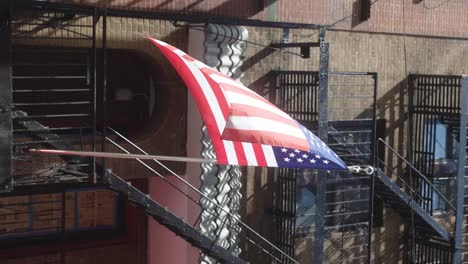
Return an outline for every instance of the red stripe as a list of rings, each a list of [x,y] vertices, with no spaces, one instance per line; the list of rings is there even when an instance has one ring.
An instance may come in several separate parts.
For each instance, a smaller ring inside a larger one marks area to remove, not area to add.
[[[295,137],[290,137],[283,135],[285,134],[271,132],[244,130],[225,128],[221,137],[223,139],[237,141],[256,143],[260,142],[263,144],[274,146],[282,146],[296,149],[306,151],[310,151],[310,147],[308,141],[304,139],[299,139]]]
[[[259,144],[252,144],[253,149],[257,160],[258,166],[268,166],[264,153],[264,152],[261,145]]]
[[[264,110],[265,109],[254,107],[256,106],[237,104],[231,104],[230,109],[230,116],[235,116],[254,117],[258,117],[267,119],[272,120],[283,123],[286,125],[292,126],[298,128],[299,128],[297,122],[292,119],[286,118],[277,114]]]
[[[159,48],[176,70],[185,82],[195,101],[207,128],[216,153],[218,162],[222,164],[228,164],[226,152],[224,145],[220,138],[220,131],[219,131],[213,114],[210,109],[209,104],[201,89],[200,85],[193,74],[188,67],[183,61],[181,57],[171,51],[171,46],[163,46],[158,44],[157,42],[150,38],[151,41]],[[242,166],[246,164],[238,164]]]
[[[238,161],[239,164],[243,164],[248,165],[246,155],[245,157],[245,152],[241,142],[233,142],[235,151],[236,151],[236,154]]]

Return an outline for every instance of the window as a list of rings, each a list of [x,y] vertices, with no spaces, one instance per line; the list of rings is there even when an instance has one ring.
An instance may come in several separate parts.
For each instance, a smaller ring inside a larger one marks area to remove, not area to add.
[[[432,166],[431,173],[433,184],[450,201],[454,201],[454,179],[457,175],[457,149],[458,141],[456,137],[456,133],[453,133],[453,127],[439,118],[426,118],[424,125],[424,143],[433,150],[433,161],[429,161],[425,166]],[[448,205],[446,203],[437,192],[433,191],[432,198],[433,210],[446,210]],[[425,185],[420,188],[423,188],[423,194],[429,192],[430,187]]]
[[[67,189],[61,192],[57,192],[6,197],[0,198],[0,240],[5,241],[7,244],[9,240],[22,238],[26,239],[31,238],[52,238],[56,235],[65,233],[70,235],[77,234],[85,235],[89,233],[99,231],[120,231],[123,223],[123,206],[118,197],[118,194],[102,187]]]

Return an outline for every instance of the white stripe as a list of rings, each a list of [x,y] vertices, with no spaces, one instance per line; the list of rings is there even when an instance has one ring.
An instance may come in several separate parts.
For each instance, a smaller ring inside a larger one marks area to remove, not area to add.
[[[239,82],[229,78],[228,77],[216,74],[210,74],[209,76],[219,83],[225,83],[245,90],[254,93],[253,91],[249,89]]]
[[[217,71],[216,69],[212,68],[201,62],[197,60],[195,60],[194,63],[200,70],[202,70],[206,68]]]
[[[186,55],[188,56],[186,53],[181,50],[177,49],[173,50],[171,50],[172,52],[178,55],[180,56],[178,57],[182,57],[181,58]]]
[[[159,44],[159,45],[164,46],[168,46],[168,44],[159,40],[152,38],[151,39]]]
[[[215,74],[210,74],[209,76],[214,80],[219,83],[222,84],[228,84],[236,87],[243,90],[243,91],[247,92],[253,96],[255,96],[262,100],[268,101],[266,99],[261,96],[245,86],[241,83],[232,79],[219,75]]]
[[[224,143],[224,147],[227,157],[228,163],[231,164],[239,164],[234,146],[233,142],[232,141],[222,140],[223,145]]]
[[[256,166],[258,165],[255,153],[253,149],[253,147],[251,143],[242,142],[242,147],[243,145],[245,155],[247,160],[248,165]]]
[[[267,164],[268,167],[278,167],[277,161],[273,151],[272,146],[266,145],[261,145],[263,151]]]
[[[214,116],[216,124],[218,128],[220,135],[225,127],[226,121],[223,115],[217,99],[211,87],[202,72],[195,66],[184,58],[180,57],[184,63],[185,63],[196,79],[204,94],[211,110]]]
[[[234,92],[229,91],[225,91],[224,93],[226,97],[226,98],[230,104],[237,104],[248,105],[253,107],[260,108],[264,110],[278,115],[293,121],[293,119],[288,115],[276,107],[270,104],[260,100],[257,100],[251,97],[241,94]]]
[[[300,139],[307,140],[304,135],[301,129],[276,121],[269,119],[259,117],[237,116],[230,116],[225,128],[230,128],[238,130],[242,130],[259,131],[279,133],[289,137],[295,137]]]

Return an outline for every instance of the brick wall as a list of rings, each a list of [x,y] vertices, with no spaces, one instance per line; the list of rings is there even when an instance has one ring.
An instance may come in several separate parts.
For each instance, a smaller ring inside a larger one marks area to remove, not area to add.
[[[342,31],[331,31],[327,33],[327,38],[330,43],[330,71],[363,72],[378,72],[378,117],[387,120],[386,135],[386,140],[401,153],[406,153],[407,121],[407,103],[406,78],[409,73],[430,74],[461,75],[468,73],[468,66],[464,59],[468,54],[468,41],[463,40],[421,37],[405,37],[397,35],[366,33],[357,33]],[[318,50],[313,48],[310,59],[303,59],[298,56],[284,53],[259,46],[247,44],[247,52],[243,68],[245,72],[242,81],[247,85],[265,95],[271,80],[267,75],[273,70],[318,70]],[[271,232],[265,223],[270,223],[272,215],[270,211],[271,205],[271,183],[265,176],[266,170],[254,169],[248,171],[243,181],[245,202],[243,206],[244,214],[252,225],[270,236]],[[384,227],[373,230],[373,257],[376,263],[399,263],[402,257],[401,240],[402,232],[398,213],[389,208],[385,210]],[[269,29],[249,28],[250,37],[251,41],[267,45],[281,39],[282,29]],[[290,35],[292,41],[309,41],[317,38],[317,32],[310,30],[291,30]],[[298,248],[305,258],[312,256],[307,254],[313,246],[312,242],[303,241]],[[334,258],[334,254],[328,254],[329,260]],[[250,257],[257,258],[256,254],[252,253]],[[291,48],[290,52],[300,52]],[[328,249],[328,253],[334,250]]]
[[[142,1],[126,0],[109,0],[105,1],[91,0],[80,1],[74,0],[61,0],[62,2],[97,6],[110,8],[151,11],[161,11],[235,17],[249,18],[273,21],[292,22],[334,25],[335,29],[393,33],[404,33],[420,35],[468,38],[468,33],[465,29],[468,19],[468,2],[461,0],[444,1],[436,0],[425,0],[418,3],[408,0],[381,0],[373,1],[371,12],[371,17],[368,21],[361,23],[356,16],[360,10],[358,0],[295,0],[293,5],[290,0],[262,0],[258,1],[240,0],[207,0],[203,1],[177,0],[170,1],[162,0],[146,0]]]
[[[394,35],[367,32],[329,31],[326,37],[330,43],[330,71],[352,71],[377,72],[379,77],[378,101],[379,117],[387,120],[387,140],[403,154],[405,150],[407,102],[405,98],[405,79],[409,73],[434,74],[463,74],[468,72],[468,67],[464,59],[468,54],[467,40]],[[185,28],[176,28],[167,21],[144,20],[121,18],[111,18],[109,22],[109,47],[140,50],[152,60],[158,61],[154,76],[165,78],[159,83],[161,91],[158,111],[155,116],[154,123],[145,133],[135,139],[151,153],[183,154],[185,139],[185,113],[186,91],[174,72],[148,42],[143,39],[141,33],[157,37],[183,49],[187,46],[187,34]],[[245,73],[241,81],[262,93],[269,80],[265,79],[272,70],[318,70],[318,53],[316,49],[312,51],[311,59],[303,59],[298,56],[247,43],[247,51],[243,69]],[[466,8],[466,2],[451,1],[438,8],[431,9],[421,6],[432,4],[428,0],[418,5],[407,2],[407,16],[412,18],[413,24],[407,21],[407,32],[415,34],[444,35],[465,37],[462,26],[466,18],[460,15]],[[271,227],[267,223],[271,223],[269,179],[264,174],[266,169],[250,170],[244,178],[243,209],[243,217],[258,230],[271,236]],[[373,250],[376,261],[391,260],[397,264],[401,257],[400,246],[400,223],[396,213],[389,208],[386,214],[383,228],[375,229],[373,235],[376,242]],[[298,12],[293,18],[281,9],[283,1],[276,1],[276,19],[300,21],[310,15],[310,21],[319,17],[333,7],[335,15],[324,18],[326,23],[347,15],[351,2],[337,0],[320,6],[319,1],[304,1],[301,7],[305,10],[316,10],[309,13]],[[403,24],[399,15],[400,1],[379,1],[374,4],[373,19],[385,16],[393,18],[378,23],[372,20],[356,27],[355,30],[391,32],[401,33]],[[267,45],[282,40],[282,30],[278,29],[249,27],[250,41]],[[310,41],[317,39],[317,31],[309,30],[291,30],[291,41]],[[122,166],[121,176],[141,175],[133,168]],[[352,21],[346,19],[338,28],[349,29]],[[444,23],[453,24],[452,32],[443,27]],[[453,11],[447,23],[442,18]],[[166,147],[177,143],[177,150]],[[267,16],[261,12],[251,17]],[[432,18],[435,13],[440,19]],[[202,6],[202,2],[192,8]],[[257,253],[250,251],[251,257]]]

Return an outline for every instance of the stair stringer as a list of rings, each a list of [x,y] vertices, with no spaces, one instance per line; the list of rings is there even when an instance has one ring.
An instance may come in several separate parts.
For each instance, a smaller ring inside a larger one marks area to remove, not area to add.
[[[448,242],[452,242],[453,238],[450,233],[441,226],[427,213],[405,192],[385,174],[381,170],[377,170],[375,175],[375,179],[378,180],[380,184],[376,184],[376,190],[375,194],[381,198],[385,204],[389,205],[401,213],[399,214],[402,215],[404,220],[408,221],[407,217],[411,214],[412,209],[414,214],[416,222],[417,221],[425,225],[421,228],[425,228],[431,231],[437,236]],[[393,197],[387,196],[389,190],[393,195]],[[401,211],[402,207],[409,211],[403,212]],[[385,186],[386,190],[382,188]]]

